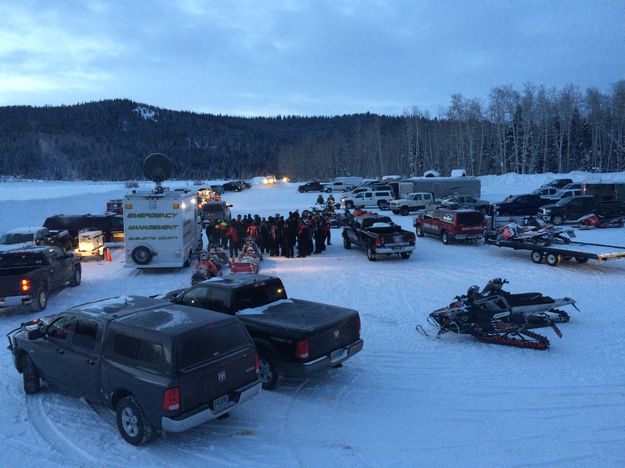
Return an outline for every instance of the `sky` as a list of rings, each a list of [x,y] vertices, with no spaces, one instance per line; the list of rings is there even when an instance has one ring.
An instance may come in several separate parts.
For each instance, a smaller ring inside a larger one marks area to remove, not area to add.
[[[306,115],[337,115],[364,112],[398,115],[415,108],[437,115],[455,93],[486,102],[491,88],[510,84],[520,91],[527,82],[560,89],[571,82],[582,90],[592,86],[609,93],[612,84],[625,78],[625,4],[621,1],[578,0],[512,1],[496,0],[278,1],[202,1],[198,0],[68,1],[0,0],[0,105],[61,105],[121,97],[168,109],[245,116]]]

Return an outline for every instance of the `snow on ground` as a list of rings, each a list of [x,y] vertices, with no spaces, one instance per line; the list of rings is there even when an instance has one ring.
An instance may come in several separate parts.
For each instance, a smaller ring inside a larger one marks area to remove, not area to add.
[[[0,435],[4,440],[0,463],[4,466],[40,466],[43,459],[50,466],[178,466],[201,465],[228,466],[532,466],[625,466],[625,343],[621,327],[625,297],[625,262],[563,264],[556,268],[531,263],[527,252],[480,245],[443,245],[437,238],[418,238],[414,255],[409,260],[389,259],[370,263],[362,250],[343,250],[339,230],[333,230],[333,244],[325,253],[304,259],[265,258],[261,272],[281,276],[290,296],[355,308],[360,311],[365,349],[339,369],[331,369],[306,380],[290,381],[276,391],[264,393],[234,411],[227,420],[211,422],[184,433],[170,435],[138,449],[125,443],[117,433],[112,414],[76,398],[48,391],[26,398],[9,352],[0,353],[0,374],[3,384]],[[493,277],[508,278],[512,292],[538,291],[557,297],[569,296],[576,299],[581,312],[572,311],[573,321],[562,326],[562,340],[550,330],[543,330],[553,344],[547,353],[479,343],[466,336],[445,335],[441,340],[428,339],[414,331],[417,323],[425,324],[428,312],[446,305],[473,284],[483,285]],[[120,198],[126,190],[120,183],[0,182],[0,230],[41,223],[49,214],[103,212],[107,198]],[[47,312],[54,313],[79,303],[116,295],[155,294],[190,285],[190,270],[144,271],[124,268],[122,249],[114,251],[112,263],[83,262],[83,282],[80,287],[63,289],[51,297]],[[268,186],[257,184],[249,191],[226,194],[225,199],[234,205],[233,214],[258,213],[265,216],[311,206],[318,194],[297,194],[295,183]],[[554,175],[508,175],[483,177],[483,198],[496,202],[511,193],[523,193],[551,179]],[[578,239],[625,246],[625,228],[578,232]],[[37,314],[9,312],[0,317],[0,330],[3,334]],[[392,216],[394,220],[411,230],[412,217]],[[625,173],[601,176],[614,180],[625,180]],[[580,180],[595,176],[576,172],[572,178]]]

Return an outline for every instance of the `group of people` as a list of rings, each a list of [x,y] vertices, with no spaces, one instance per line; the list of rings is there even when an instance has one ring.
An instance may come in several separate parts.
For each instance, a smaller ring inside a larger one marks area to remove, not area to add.
[[[326,249],[326,244],[331,246],[331,233],[329,220],[321,214],[303,217],[298,211],[289,212],[286,217],[278,214],[274,216],[264,217],[248,214],[243,216],[239,215],[231,220],[214,220],[206,226],[206,235],[210,246],[219,245],[228,249],[231,257],[238,257],[240,249],[246,239],[253,240],[259,248],[261,253],[266,253],[272,256],[282,256],[287,258],[302,257],[320,253]]]

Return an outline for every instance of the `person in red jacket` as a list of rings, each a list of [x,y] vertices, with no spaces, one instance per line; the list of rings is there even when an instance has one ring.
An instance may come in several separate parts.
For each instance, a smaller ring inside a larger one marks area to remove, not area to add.
[[[229,226],[226,231],[226,236],[228,240],[228,244],[230,257],[238,257],[239,251],[239,237],[237,229],[233,221]]]

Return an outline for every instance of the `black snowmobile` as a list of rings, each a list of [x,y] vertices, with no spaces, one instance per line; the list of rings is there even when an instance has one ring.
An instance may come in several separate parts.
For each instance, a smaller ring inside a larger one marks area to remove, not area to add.
[[[438,327],[437,338],[449,331],[461,334],[469,334],[482,341],[492,343],[541,350],[547,349],[550,343],[547,338],[532,331],[531,329],[551,327],[560,338],[561,333],[557,326],[558,323],[567,323],[570,319],[569,314],[557,308],[570,305],[576,308],[575,301],[569,298],[554,299],[536,292],[529,293],[513,294],[501,289],[508,281],[497,278],[490,281],[481,292],[476,285],[469,288],[466,295],[456,296],[456,300],[447,307],[436,310],[429,315],[428,321]],[[417,329],[425,333],[421,326],[417,324]]]

